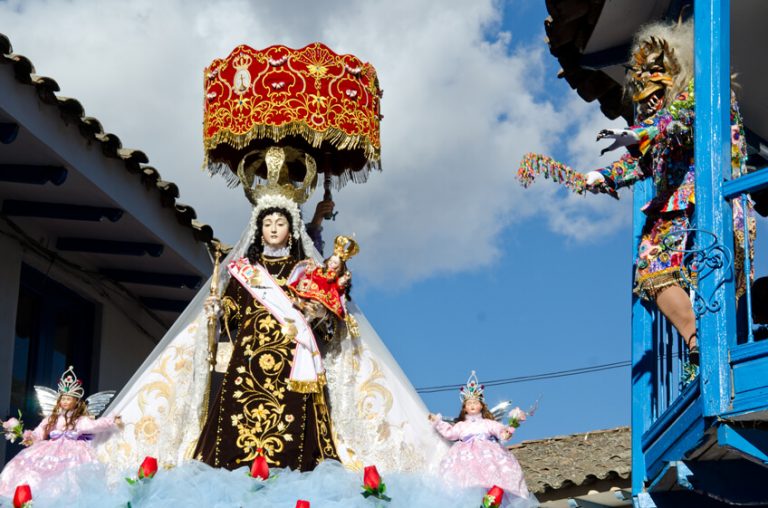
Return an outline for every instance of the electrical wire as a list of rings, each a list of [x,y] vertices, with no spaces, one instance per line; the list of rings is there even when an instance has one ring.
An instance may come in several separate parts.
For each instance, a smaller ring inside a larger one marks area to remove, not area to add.
[[[591,373],[627,367],[631,365],[631,361],[621,361],[585,367],[555,371],[545,373],[491,380],[481,382],[485,386],[497,386],[517,383],[531,381],[559,378]],[[453,384],[451,385],[444,385],[416,388],[416,392],[424,394],[458,390],[463,384]]]

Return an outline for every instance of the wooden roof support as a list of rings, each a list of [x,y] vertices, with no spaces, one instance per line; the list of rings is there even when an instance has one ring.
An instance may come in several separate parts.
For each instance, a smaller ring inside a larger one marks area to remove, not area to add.
[[[136,256],[148,255],[152,257],[158,257],[162,255],[164,248],[162,244],[143,242],[137,242],[106,240],[95,238],[81,238],[63,237],[57,239],[56,248],[61,251],[85,252],[105,254]]]
[[[26,217],[35,217],[68,220],[91,221],[97,222],[105,220],[116,222],[123,216],[124,211],[118,208],[78,205],[59,203],[38,202],[17,200],[5,200],[2,204],[2,213],[9,216]]]

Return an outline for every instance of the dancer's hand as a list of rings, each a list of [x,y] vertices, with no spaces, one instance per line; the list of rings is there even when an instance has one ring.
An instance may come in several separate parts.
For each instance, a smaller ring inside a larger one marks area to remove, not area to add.
[[[599,141],[603,139],[612,139],[613,143],[601,151],[601,155],[609,151],[615,150],[616,148],[629,146],[639,143],[640,139],[639,135],[635,131],[628,129],[603,129],[598,133],[596,141]]]
[[[434,414],[430,413],[428,415],[428,420],[431,422],[435,422],[438,420],[438,416]]]
[[[500,434],[502,440],[505,441],[509,440],[512,436],[513,432],[512,430],[511,432],[509,428],[502,430]]]

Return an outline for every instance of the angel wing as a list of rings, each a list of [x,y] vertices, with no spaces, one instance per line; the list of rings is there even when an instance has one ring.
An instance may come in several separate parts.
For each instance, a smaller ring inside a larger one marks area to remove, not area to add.
[[[506,410],[511,406],[511,401],[503,401],[491,408],[490,411],[493,415],[496,420],[503,423],[502,421],[506,414]]]
[[[98,417],[110,403],[116,392],[111,390],[109,391],[103,391],[95,393],[90,396],[85,400],[87,407],[88,413],[94,417]]]
[[[48,387],[40,386],[34,386],[34,388],[38,402],[41,411],[40,415],[43,417],[50,415],[56,405],[58,398],[58,392]]]

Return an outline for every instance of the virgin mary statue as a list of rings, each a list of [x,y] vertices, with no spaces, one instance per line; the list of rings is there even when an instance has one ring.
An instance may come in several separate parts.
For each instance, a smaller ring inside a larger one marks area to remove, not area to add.
[[[350,179],[360,182],[379,159],[379,88],[374,68],[350,55],[337,55],[318,42],[297,51],[278,45],[259,51],[240,45],[226,59],[214,61],[206,71],[205,145],[208,168],[241,185],[253,207],[248,227],[212,276],[110,406],[107,415],[122,415],[125,431],[98,445],[98,455],[116,473],[139,464],[146,455],[155,456],[163,466],[173,466],[187,459],[199,459],[215,467],[233,469],[248,464],[262,452],[270,465],[308,471],[327,458],[335,460],[354,470],[373,463],[382,471],[428,471],[443,454],[445,443],[431,430],[425,405],[365,317],[353,302],[345,301],[345,320],[332,314],[307,317],[293,305],[287,290],[289,279],[308,258],[321,262],[302,220],[300,205],[313,193],[319,171],[340,186]],[[224,375],[219,387],[212,388],[211,364],[217,348]],[[334,252],[342,261],[350,257],[343,241],[336,243]]]

